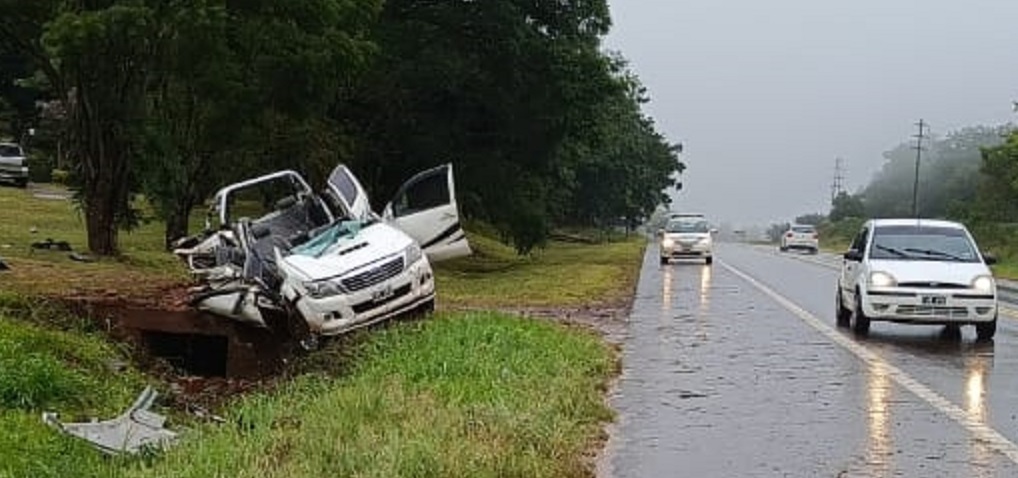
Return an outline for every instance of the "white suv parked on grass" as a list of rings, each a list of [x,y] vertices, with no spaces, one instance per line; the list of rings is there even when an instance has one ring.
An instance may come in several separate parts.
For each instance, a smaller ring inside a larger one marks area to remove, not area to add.
[[[800,225],[796,224],[791,226],[781,237],[779,247],[780,251],[785,252],[792,249],[805,250],[813,254],[817,253],[819,246],[819,237],[815,227],[811,225]]]
[[[837,322],[839,326],[851,326],[859,335],[868,333],[871,321],[875,320],[917,324],[974,325],[980,340],[991,339],[995,333],[997,322],[997,301],[996,284],[988,267],[995,259],[982,255],[967,228],[960,224],[946,221],[907,219],[879,219],[866,222],[845,255],[836,293]]]

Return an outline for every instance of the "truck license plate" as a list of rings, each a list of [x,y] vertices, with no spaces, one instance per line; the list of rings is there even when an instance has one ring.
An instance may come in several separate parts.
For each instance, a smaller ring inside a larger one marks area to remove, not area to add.
[[[922,305],[946,305],[946,296],[942,295],[921,295],[921,301]]]
[[[383,301],[393,296],[394,291],[391,286],[385,286],[373,292],[372,296],[372,300],[375,302]]]

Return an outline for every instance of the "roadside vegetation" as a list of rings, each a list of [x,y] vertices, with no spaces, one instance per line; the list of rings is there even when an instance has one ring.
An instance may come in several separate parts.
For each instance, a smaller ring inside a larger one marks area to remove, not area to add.
[[[955,220],[966,224],[983,250],[997,257],[1000,262],[992,267],[998,277],[1018,279],[1018,183],[1018,134],[1011,124],[993,127],[981,126],[969,127],[932,137],[925,143],[919,175],[918,209],[921,217]],[[796,222],[812,224],[819,226],[822,248],[833,251],[845,251],[865,218],[912,217],[912,188],[915,172],[915,156],[914,143],[903,143],[883,154],[887,162],[865,187],[854,193],[843,192],[834,199],[829,214],[805,214],[796,218]],[[774,224],[768,231],[773,240],[783,230],[784,224]]]
[[[602,426],[613,417],[602,396],[617,367],[617,354],[594,330],[542,320],[526,319],[491,309],[624,307],[633,290],[646,239],[571,231],[568,242],[555,241],[525,256],[491,236],[492,228],[476,223],[469,234],[475,255],[438,265],[439,312],[427,320],[394,322],[380,329],[363,331],[301,358],[282,375],[250,393],[221,400],[212,412],[225,418],[223,423],[205,422],[173,406],[164,370],[153,374],[131,360],[140,351],[104,336],[101,324],[70,314],[60,303],[72,294],[150,297],[186,283],[181,266],[163,249],[160,223],[151,223],[126,236],[122,256],[91,263],[74,262],[64,252],[31,250],[26,244],[49,237],[70,242],[76,250],[83,240],[82,226],[70,201],[37,198],[21,189],[0,188],[0,204],[14,213],[2,226],[9,271],[0,272],[0,430],[0,476],[385,476],[589,476],[603,435]],[[55,411],[70,422],[113,417],[129,405],[145,384],[153,384],[165,395],[159,411],[170,416],[169,428],[182,432],[181,442],[165,454],[150,454],[140,458],[106,458],[88,445],[49,428],[40,421],[42,411]]]
[[[0,255],[11,268],[0,272],[0,365],[4,365],[0,409],[0,474],[18,476],[586,476],[608,411],[602,402],[603,387],[615,370],[613,349],[584,328],[505,315],[530,309],[620,310],[633,291],[645,241],[612,236],[634,230],[679,187],[681,146],[666,139],[642,108],[650,97],[621,54],[602,47],[611,24],[606,0],[557,4],[512,0],[449,3],[406,0],[311,0],[236,2],[129,0],[86,2],[0,0],[0,140],[20,141],[28,152],[31,181],[28,190],[0,187]],[[184,430],[184,442],[167,454],[136,460],[110,460],[40,424],[39,413],[50,408],[73,420],[110,416],[126,407],[145,382],[169,389],[165,375],[131,365],[137,351],[112,341],[54,304],[73,307],[86,300],[119,307],[181,305],[188,277],[166,246],[196,231],[204,202],[218,187],[272,171],[294,168],[318,187],[339,162],[354,170],[378,209],[413,173],[449,162],[454,166],[458,203],[476,255],[437,266],[438,312],[430,321],[393,323],[379,331],[360,333],[304,357],[255,392],[217,404],[225,423],[208,425],[168,406],[175,429]],[[72,200],[34,197],[40,186]],[[125,363],[129,369],[113,372],[99,365]],[[54,248],[31,246],[53,240]]]
[[[44,424],[40,418],[42,411],[60,411],[60,419],[71,420],[97,416],[113,416],[133,400],[147,382],[142,374],[133,369],[123,351],[97,333],[89,331],[87,324],[56,309],[33,305],[27,299],[5,292],[0,292],[0,431],[0,477],[21,477],[102,476],[101,470],[109,466],[108,461],[87,444],[61,436]]]
[[[380,206],[415,172],[452,161],[464,216],[490,224],[520,253],[542,245],[558,227],[635,227],[669,197],[663,191],[676,185],[684,166],[679,159],[680,146],[667,141],[641,107],[650,97],[621,54],[605,50],[602,43],[611,25],[607,0],[555,4],[514,0],[454,3],[405,0],[293,0],[285,3],[134,0],[86,2],[0,0],[0,138],[26,141],[36,182],[58,177],[77,192],[87,251],[112,257],[125,249],[120,232],[139,226],[135,195],[143,194],[160,220],[165,242],[187,235],[189,214],[220,185],[288,167],[319,183],[338,162],[350,166]]]
[[[612,417],[601,395],[615,368],[615,357],[595,333],[570,331],[560,325],[493,313],[442,313],[426,321],[397,324],[358,339],[342,374],[321,367],[316,373],[302,374],[272,390],[236,398],[218,410],[225,423],[200,423],[180,413],[170,420],[171,428],[182,432],[181,442],[164,455],[153,454],[140,458],[106,458],[84,442],[65,437],[43,425],[39,417],[42,410],[58,410],[65,421],[114,416],[130,403],[145,383],[141,373],[126,368],[125,355],[97,336],[48,330],[3,315],[0,320],[0,476],[79,477],[279,476],[284,477],[351,476],[376,477],[417,476],[512,476],[561,477],[590,475],[592,451],[599,445],[603,423]]]
[[[474,256],[438,264],[437,286],[442,294],[440,300],[443,305],[482,308],[511,309],[529,307],[567,307],[616,305],[627,302],[632,297],[647,238],[639,236],[594,245],[582,243],[552,242],[546,247],[526,256],[519,256],[509,247],[483,235],[471,234],[469,239],[474,251]]]

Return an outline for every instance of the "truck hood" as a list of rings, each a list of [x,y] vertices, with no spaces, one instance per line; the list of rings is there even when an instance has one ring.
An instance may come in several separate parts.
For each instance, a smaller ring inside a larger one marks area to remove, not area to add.
[[[377,222],[358,231],[354,234],[341,237],[321,255],[317,257],[299,254],[291,254],[284,257],[281,266],[290,273],[296,273],[303,281],[326,279],[342,275],[390,256],[400,254],[413,243],[413,239],[401,231],[383,222]]]
[[[22,156],[0,156],[0,165],[11,166],[22,166],[26,163],[26,158]]]

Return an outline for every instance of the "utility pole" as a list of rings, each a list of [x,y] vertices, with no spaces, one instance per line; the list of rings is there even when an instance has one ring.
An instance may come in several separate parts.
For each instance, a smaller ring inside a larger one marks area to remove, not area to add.
[[[928,126],[922,118],[920,121],[916,124],[918,128],[918,133],[912,136],[916,138],[916,145],[914,148],[916,151],[915,168],[913,190],[912,212],[914,217],[919,219],[918,198],[919,174],[921,158],[921,153],[923,149],[922,143]]]
[[[833,180],[831,187],[831,205],[833,206],[835,199],[844,191],[844,172],[843,159],[840,157],[836,157]]]

